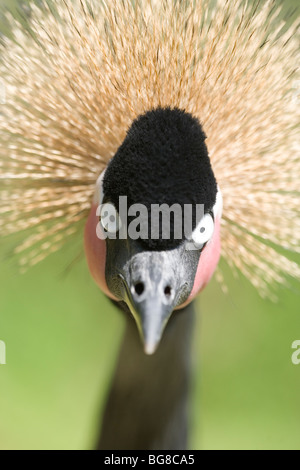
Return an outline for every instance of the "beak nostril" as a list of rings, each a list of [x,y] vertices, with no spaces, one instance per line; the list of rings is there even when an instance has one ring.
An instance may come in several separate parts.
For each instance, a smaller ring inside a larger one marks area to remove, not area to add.
[[[172,288],[168,285],[167,285],[164,290],[164,293],[166,297],[170,297],[172,292]]]
[[[144,283],[142,282],[137,283],[134,287],[135,291],[135,292],[138,296],[142,295],[144,291]]]

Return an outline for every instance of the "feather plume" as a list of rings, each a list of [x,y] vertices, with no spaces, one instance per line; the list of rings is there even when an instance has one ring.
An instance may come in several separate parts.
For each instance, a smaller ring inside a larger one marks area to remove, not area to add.
[[[280,19],[280,10],[272,0],[249,2],[238,0],[206,0],[184,1],[169,0],[109,1],[65,0],[61,2],[43,1],[40,7],[33,4],[30,26],[24,27],[15,18],[9,18],[14,37],[4,39],[1,51],[0,73],[6,89],[6,102],[0,108],[0,231],[6,235],[24,231],[26,235],[16,249],[22,265],[32,265],[63,246],[68,238],[79,231],[89,211],[96,180],[121,143],[132,120],[145,111],[158,106],[180,107],[198,117],[204,128],[214,171],[223,194],[224,212],[222,231],[222,255],[229,264],[243,273],[264,296],[274,283],[286,283],[287,275],[300,279],[300,266],[276,250],[282,248],[288,252],[300,252],[299,190],[300,186],[299,124],[299,72],[297,66],[299,59],[299,30],[296,22],[287,29]]]

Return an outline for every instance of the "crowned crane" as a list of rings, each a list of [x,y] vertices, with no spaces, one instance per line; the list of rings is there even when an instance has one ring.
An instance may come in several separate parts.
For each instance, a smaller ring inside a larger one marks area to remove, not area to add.
[[[85,252],[90,271],[98,286],[125,315],[126,330],[105,410],[97,447],[103,449],[185,449],[187,445],[190,348],[194,317],[193,300],[212,278],[221,254],[232,267],[236,267],[265,295],[273,282],[286,283],[286,274],[299,279],[300,267],[275,248],[299,249],[298,204],[300,165],[297,129],[299,110],[294,94],[297,75],[295,62],[299,47],[296,24],[286,31],[278,20],[280,11],[272,1],[198,1],[154,0],[97,2],[82,0],[59,2],[43,1],[40,7],[32,3],[30,24],[25,25],[10,17],[13,37],[3,39],[1,69],[6,85],[6,104],[0,116],[1,230],[6,234],[26,230],[26,236],[15,249],[22,267],[32,266],[63,245],[85,223],[84,238]],[[128,211],[122,205],[124,197]]]

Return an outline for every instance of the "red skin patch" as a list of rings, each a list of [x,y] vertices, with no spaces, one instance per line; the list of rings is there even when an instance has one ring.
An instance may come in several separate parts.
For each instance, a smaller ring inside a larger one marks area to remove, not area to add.
[[[101,231],[101,225],[98,226],[99,222],[99,217],[96,215],[97,205],[93,204],[85,227],[84,240],[85,251],[88,265],[92,276],[99,288],[110,298],[114,300],[119,300],[111,294],[106,283],[105,275],[106,253],[106,241],[98,238],[97,235],[97,225]]]
[[[111,294],[106,283],[105,274],[106,248],[106,241],[97,237],[97,225],[100,231],[99,218],[96,214],[97,205],[93,203],[85,228],[84,239],[85,251],[88,264],[91,274],[99,288],[110,298],[114,300],[119,300]],[[176,308],[181,309],[190,303],[205,287],[211,279],[219,261],[221,252],[220,233],[220,218],[216,218],[215,223],[215,228],[213,237],[203,250],[199,262],[194,282],[193,288],[189,297],[185,303]]]
[[[220,230],[220,219],[218,216],[215,221],[215,226],[214,233],[213,237],[210,242],[206,245],[201,254],[197,269],[193,287],[189,297],[185,303],[176,308],[181,309],[187,305],[204,289],[211,279],[218,264],[220,257],[221,253]]]

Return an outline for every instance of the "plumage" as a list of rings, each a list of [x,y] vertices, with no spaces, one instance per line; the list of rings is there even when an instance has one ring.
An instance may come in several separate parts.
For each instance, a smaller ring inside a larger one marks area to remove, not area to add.
[[[128,207],[137,204],[142,204],[148,209],[148,224],[147,237],[142,241],[149,249],[170,249],[181,243],[181,238],[176,239],[175,226],[178,221],[170,218],[169,236],[164,239],[162,225],[158,231],[159,238],[155,239],[151,236],[151,206],[166,204],[170,207],[177,205],[184,213],[184,207],[187,203],[194,209],[197,204],[203,205],[206,212],[211,211],[216,202],[217,184],[212,170],[207,148],[205,144],[206,137],[198,120],[191,115],[176,108],[156,108],[139,117],[132,124],[123,142],[110,162],[106,170],[103,182],[103,189],[106,196],[118,209],[120,197],[126,196]],[[190,229],[195,229],[197,221],[196,210],[193,210],[193,223]],[[182,233],[184,230],[184,218],[182,218],[181,225]]]
[[[274,1],[210,0],[181,1],[175,0],[65,0],[61,2],[45,0],[30,6],[30,19],[17,20],[7,13],[13,36],[2,38],[0,70],[5,90],[5,99],[0,111],[0,228],[3,236],[16,235],[14,252],[23,270],[39,262],[77,237],[84,238],[85,251],[92,276],[103,292],[125,312],[126,333],[106,406],[98,447],[106,449],[181,449],[187,446],[188,415],[187,411],[190,369],[190,349],[194,310],[192,300],[208,283],[218,263],[220,253],[233,270],[244,274],[262,295],[272,295],[273,285],[287,283],[289,278],[300,279],[300,267],[289,255],[300,252],[299,196],[300,179],[298,78],[299,34],[297,22],[286,28]],[[199,224],[194,222],[192,239],[159,241],[147,240],[143,245],[139,240],[103,239],[98,237],[98,225],[105,231],[104,217],[96,211],[103,191],[104,200],[116,207],[119,195],[125,194],[131,203],[205,204],[205,214]],[[142,351],[139,335],[143,341],[146,354]],[[223,282],[220,270],[217,277]]]
[[[297,61],[299,57],[299,31],[296,24],[285,30],[274,1],[247,3],[236,0],[181,2],[173,0],[155,0],[96,2],[66,0],[62,2],[42,2],[42,8],[32,5],[32,18],[26,28],[9,16],[14,39],[4,38],[2,47],[0,71],[6,86],[6,104],[0,108],[1,234],[23,233],[16,249],[22,266],[33,265],[66,243],[69,237],[80,232],[89,210],[96,180],[122,142],[133,120],[143,113],[159,106],[184,109],[200,120],[206,136],[213,169],[224,198],[224,215],[222,223],[222,256],[230,265],[240,271],[265,295],[273,283],[286,283],[286,274],[299,279],[300,271],[298,264],[290,260],[288,252],[299,252],[299,189],[300,185],[299,130],[299,104],[295,98],[295,84],[298,78]],[[282,247],[285,251],[278,254],[276,247]]]

